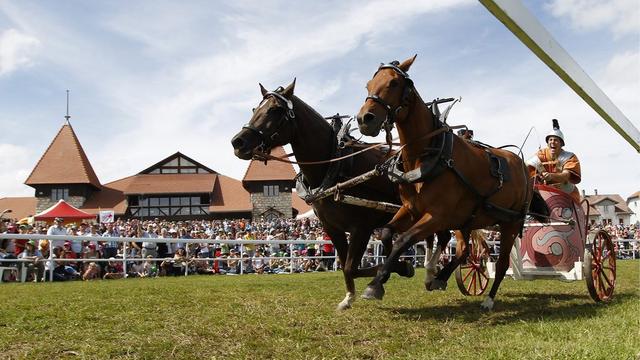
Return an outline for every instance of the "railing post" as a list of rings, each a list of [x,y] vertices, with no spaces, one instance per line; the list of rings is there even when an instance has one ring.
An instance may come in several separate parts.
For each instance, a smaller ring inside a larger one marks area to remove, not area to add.
[[[243,244],[240,244],[240,274],[242,275],[244,272],[244,262],[243,258],[244,248]]]
[[[188,243],[184,243],[185,253],[186,262],[185,263],[185,276],[188,276],[188,271],[189,265],[188,267],[189,261],[189,248]]]
[[[50,240],[48,240],[49,250],[49,265],[50,269],[49,270],[49,281],[52,282],[53,282],[53,248],[52,243],[54,243]]]
[[[294,249],[293,244],[289,244],[290,258],[290,274],[293,274],[294,272],[294,255],[293,257]]]
[[[123,274],[124,272],[123,278],[126,278],[127,276],[127,263],[126,258],[127,260],[127,241],[124,241],[123,239]]]

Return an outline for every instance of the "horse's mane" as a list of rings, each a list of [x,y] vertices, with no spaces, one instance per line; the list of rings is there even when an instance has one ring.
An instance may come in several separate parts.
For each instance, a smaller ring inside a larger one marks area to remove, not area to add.
[[[312,107],[298,97],[294,95],[293,97],[294,107],[297,111],[302,113],[301,115],[307,118],[312,119],[324,124],[328,127],[330,127],[329,123],[328,123],[324,117],[320,114]]]

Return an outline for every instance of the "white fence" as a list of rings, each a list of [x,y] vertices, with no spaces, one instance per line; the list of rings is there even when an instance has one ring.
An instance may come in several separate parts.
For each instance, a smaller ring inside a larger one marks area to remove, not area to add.
[[[263,246],[269,247],[282,244],[287,245],[289,250],[287,257],[267,256],[261,258],[268,261],[272,259],[287,259],[292,263],[298,259],[332,259],[334,271],[337,266],[337,253],[330,256],[320,255],[311,256],[301,255],[295,255],[294,246],[300,244],[313,244],[319,247],[325,244],[331,244],[331,241],[319,240],[227,240],[205,239],[157,238],[104,237],[56,235],[30,234],[0,234],[0,239],[16,239],[33,240],[48,239],[51,245],[53,241],[90,242],[115,242],[122,243],[122,249],[121,256],[114,259],[104,258],[97,259],[91,258],[66,259],[54,257],[53,246],[49,246],[48,258],[44,253],[41,261],[48,262],[49,280],[53,280],[53,262],[67,262],[71,263],[90,262],[106,262],[113,261],[122,263],[123,271],[126,275],[128,263],[148,260],[155,261],[163,261],[167,259],[158,257],[150,258],[130,257],[129,252],[131,242],[167,243],[176,244],[192,244],[199,245],[204,243],[211,244],[227,244],[231,246],[240,246],[239,253],[244,254],[246,245]],[[253,261],[254,257],[245,258],[241,256],[237,258],[219,257],[193,258],[189,252],[189,246],[185,246],[186,257],[194,261],[217,261],[224,262],[237,260],[240,265],[239,274],[245,273],[245,260]],[[374,247],[374,256],[367,256],[377,263],[381,262],[381,242],[377,241],[370,242]],[[14,259],[1,259],[5,263],[16,263],[27,262],[30,260]],[[186,276],[189,269],[185,269]],[[291,273],[294,270],[292,266]]]
[[[50,242],[55,241],[88,242],[114,242],[123,243],[122,257],[118,257],[114,259],[104,258],[91,258],[65,259],[54,257],[53,246],[49,246],[49,256],[40,261],[48,263],[49,280],[53,280],[53,262],[67,262],[71,263],[92,262],[106,262],[113,261],[122,263],[123,273],[127,274],[127,263],[149,260],[154,261],[163,261],[168,258],[150,258],[131,257],[128,253],[129,243],[138,242],[184,244],[227,244],[233,246],[240,245],[239,254],[245,253],[245,245],[257,245],[270,247],[275,244],[281,244],[288,245],[289,251],[287,257],[265,256],[261,258],[268,261],[272,259],[287,259],[293,264],[294,260],[315,259],[333,259],[333,270],[337,269],[337,254],[329,256],[321,255],[308,256],[304,255],[296,255],[294,251],[294,245],[303,244],[303,245],[312,244],[319,246],[332,243],[330,241],[320,240],[229,240],[203,239],[155,238],[107,237],[55,235],[33,234],[0,234],[0,239],[14,239],[35,240],[46,239]],[[614,239],[614,243],[618,245],[618,257],[635,259],[640,257],[640,240],[634,239]],[[245,273],[245,261],[252,261],[254,257],[245,258],[241,256],[237,258],[220,257],[190,258],[189,246],[185,246],[186,258],[195,261],[214,261],[225,262],[237,260],[240,265],[239,274]],[[372,249],[373,254],[365,252],[363,260],[378,264],[383,262],[382,245],[381,241],[370,241],[369,245]],[[420,242],[413,247],[413,254],[402,256],[413,260],[414,264],[422,263],[425,257],[424,252],[417,252],[418,246],[424,246],[424,242]],[[449,253],[445,255],[451,258],[455,252],[455,240],[449,241]],[[5,263],[20,263],[29,262],[29,260],[17,259],[1,259]],[[2,279],[2,271],[7,270],[15,271],[16,267],[0,267],[0,283]],[[489,241],[490,249],[495,250],[494,244],[500,246],[498,242]],[[497,253],[492,252],[490,256],[497,257]],[[185,275],[188,275],[188,268],[185,268]],[[24,274],[20,277],[24,280]],[[292,265],[291,272],[294,270]]]

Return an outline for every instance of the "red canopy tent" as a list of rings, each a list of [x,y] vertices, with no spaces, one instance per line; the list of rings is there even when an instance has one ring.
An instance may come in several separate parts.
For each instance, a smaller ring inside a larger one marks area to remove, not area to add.
[[[62,199],[59,199],[58,203],[40,213],[35,215],[34,219],[38,221],[51,221],[58,217],[62,218],[66,221],[72,219],[72,220],[87,219],[95,219],[97,215],[84,212],[69,204]]]

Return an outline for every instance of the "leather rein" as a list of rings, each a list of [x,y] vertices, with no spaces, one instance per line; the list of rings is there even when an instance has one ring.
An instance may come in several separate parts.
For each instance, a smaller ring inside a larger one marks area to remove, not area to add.
[[[271,147],[271,142],[275,140],[279,134],[278,129],[272,135],[266,135],[264,132],[249,124],[244,125],[242,128],[252,131],[260,138],[262,142],[257,151],[253,151],[253,158],[256,160],[266,161],[271,160],[292,164],[303,165],[318,165],[338,162],[360,154],[386,145],[391,149],[393,145],[401,147],[396,151],[398,152],[411,143],[401,144],[392,142],[390,132],[396,116],[392,116],[390,121],[385,120],[385,129],[387,132],[387,139],[386,143],[376,143],[358,151],[342,156],[326,160],[316,161],[294,161],[287,159],[295,154],[290,153],[280,157],[271,155],[269,152]],[[271,95],[286,105],[287,110],[283,116],[281,123],[291,122],[295,125],[295,112],[293,106],[293,102],[277,92],[280,88],[275,91],[267,92],[263,97],[261,104]],[[428,139],[453,129],[466,128],[466,125],[450,126],[446,125],[420,138],[415,140],[416,142]],[[390,106],[377,96],[373,95],[366,98],[371,99],[384,106],[390,114],[396,115],[401,110],[402,104],[392,111]],[[408,78],[408,75],[392,64],[387,65],[381,65],[380,69],[387,68],[392,68]],[[402,98],[408,97],[408,93],[405,87],[405,93]]]

